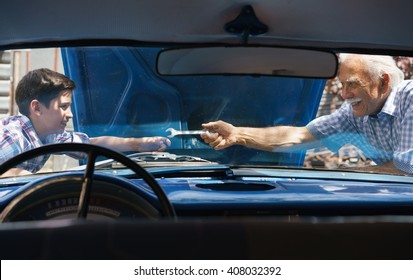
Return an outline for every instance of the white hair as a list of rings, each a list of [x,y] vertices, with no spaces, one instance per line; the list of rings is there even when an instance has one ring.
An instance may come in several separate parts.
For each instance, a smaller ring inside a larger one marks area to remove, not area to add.
[[[365,65],[367,70],[370,74],[373,79],[380,79],[384,73],[390,75],[390,87],[393,88],[397,86],[400,82],[404,80],[404,75],[402,71],[398,68],[395,61],[391,56],[375,55],[353,54],[343,54],[345,53],[339,55],[340,63],[349,60],[358,60],[362,61]]]

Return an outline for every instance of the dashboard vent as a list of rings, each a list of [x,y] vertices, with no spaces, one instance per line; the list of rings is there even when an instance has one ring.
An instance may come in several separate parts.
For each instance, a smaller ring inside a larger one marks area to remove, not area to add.
[[[207,189],[219,191],[259,191],[275,189],[276,188],[274,185],[266,183],[255,183],[247,182],[249,183],[231,182],[225,182],[221,183],[200,184],[196,184],[196,187],[204,189]]]

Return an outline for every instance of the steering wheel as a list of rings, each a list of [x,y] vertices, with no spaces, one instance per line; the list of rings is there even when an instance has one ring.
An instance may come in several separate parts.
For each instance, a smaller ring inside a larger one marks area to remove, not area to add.
[[[0,167],[0,175],[26,161],[43,155],[52,154],[63,154],[67,152],[71,152],[76,153],[81,152],[87,154],[87,161],[85,171],[76,176],[82,178],[74,179],[76,175],[66,176],[51,176],[50,180],[43,180],[39,183],[34,182],[34,186],[32,186],[17,197],[24,197],[30,194],[34,189],[43,188],[52,185],[57,185],[61,182],[68,181],[77,181],[81,183],[81,191],[78,199],[77,214],[78,219],[85,219],[87,216],[92,190],[92,186],[95,178],[99,178],[100,181],[110,181],[110,184],[120,185],[124,185],[124,181],[119,178],[116,179],[112,176],[98,176],[95,172],[95,164],[98,156],[103,156],[118,162],[129,168],[142,178],[154,192],[161,206],[161,214],[165,217],[175,217],[175,212],[173,207],[163,190],[153,176],[143,168],[125,155],[103,147],[90,144],[78,143],[62,143],[46,145],[22,153],[4,162]],[[148,199],[142,198],[138,201],[151,205],[156,208]],[[19,204],[13,201],[8,211]],[[1,217],[4,219],[4,212]]]

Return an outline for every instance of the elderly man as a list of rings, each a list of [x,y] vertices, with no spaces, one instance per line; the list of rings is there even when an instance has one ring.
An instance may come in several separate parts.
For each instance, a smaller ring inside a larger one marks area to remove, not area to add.
[[[391,57],[366,55],[347,54],[340,56],[341,63],[338,77],[343,85],[342,96],[346,102],[338,110],[331,114],[314,120],[304,127],[280,126],[263,128],[237,127],[222,121],[212,122],[201,125],[207,130],[214,133],[205,133],[201,135],[205,142],[215,149],[219,150],[234,145],[242,145],[248,147],[271,151],[286,147],[297,146],[313,147],[322,143],[333,150],[350,143],[362,149],[366,156],[372,159],[377,165],[367,169],[372,169],[377,171],[402,174],[406,173],[413,174],[413,80],[403,81],[403,74]]]

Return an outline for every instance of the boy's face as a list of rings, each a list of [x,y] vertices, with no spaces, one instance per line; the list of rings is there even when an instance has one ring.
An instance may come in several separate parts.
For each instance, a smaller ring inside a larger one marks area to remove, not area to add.
[[[69,120],[73,117],[70,106],[72,102],[72,92],[69,90],[63,90],[59,95],[59,96],[51,100],[48,108],[42,104],[40,104],[42,113],[40,117],[40,120],[42,124],[42,131],[44,135],[55,133],[61,133],[64,131]]]

